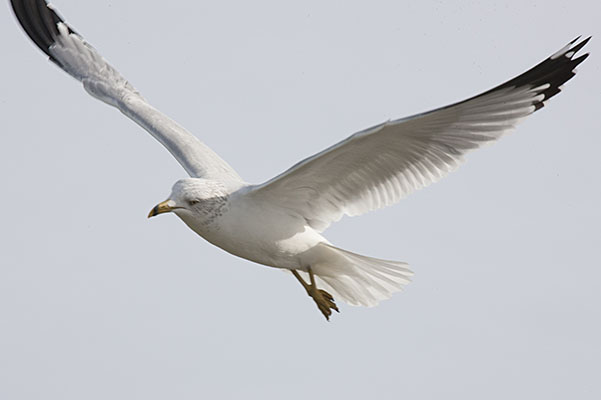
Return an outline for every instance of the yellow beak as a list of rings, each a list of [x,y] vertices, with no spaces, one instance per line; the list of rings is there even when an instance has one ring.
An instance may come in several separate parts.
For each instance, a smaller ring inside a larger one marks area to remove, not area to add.
[[[175,203],[171,200],[167,200],[160,203],[153,208],[148,215],[148,218],[150,218],[163,213],[170,212],[175,208],[171,204]]]

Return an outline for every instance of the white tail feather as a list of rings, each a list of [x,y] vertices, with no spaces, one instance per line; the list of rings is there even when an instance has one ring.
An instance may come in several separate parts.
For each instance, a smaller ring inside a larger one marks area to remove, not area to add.
[[[410,282],[410,278],[413,274],[406,263],[402,262],[378,259],[360,255],[324,243],[320,243],[317,251],[318,255],[311,267],[317,279],[317,286],[329,292],[336,298],[342,299],[349,304],[369,307],[377,305],[380,301],[390,298],[392,294],[399,291]],[[307,277],[308,273],[302,273],[303,277]]]

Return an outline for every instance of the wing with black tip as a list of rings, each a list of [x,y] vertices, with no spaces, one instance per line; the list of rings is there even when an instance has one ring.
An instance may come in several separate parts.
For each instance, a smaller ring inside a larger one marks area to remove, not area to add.
[[[50,4],[43,0],[11,0],[14,12],[23,29],[36,45],[56,64],[66,72],[83,83],[85,90],[93,96],[115,107],[145,129],[165,146],[191,176],[218,180],[232,186],[238,186],[243,182],[236,172],[211,149],[182,127],[149,104],[130,83],[78,34],[64,22]]]
[[[561,86],[575,75],[575,68],[587,58],[588,54],[577,56],[578,51],[588,42],[589,38],[581,41],[574,40],[550,57],[518,77],[470,99],[425,113],[385,123],[357,133],[327,149],[300,162],[282,174],[261,185],[255,186],[250,194],[260,199],[271,202],[299,214],[315,229],[322,230],[345,214],[353,216],[395,203],[416,190],[435,182],[460,165],[468,152],[498,139],[511,130],[523,119],[541,108],[552,97],[559,93]]]

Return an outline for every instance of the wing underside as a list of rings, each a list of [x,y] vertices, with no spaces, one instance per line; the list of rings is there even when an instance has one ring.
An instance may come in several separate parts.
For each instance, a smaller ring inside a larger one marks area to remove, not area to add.
[[[238,186],[243,182],[236,172],[211,149],[174,121],[150,105],[129,82],[74,30],[65,23],[52,6],[43,0],[11,0],[13,10],[22,27],[34,43],[56,64],[66,72],[83,83],[85,90],[93,96],[118,109],[141,126],[166,147],[169,151],[192,177],[200,177],[217,180],[232,186]]]
[[[581,41],[576,39],[542,62],[519,76],[486,92],[461,102],[418,115],[385,123],[357,133],[329,148],[300,162],[282,174],[265,183],[254,187],[252,195],[271,202],[300,215],[315,229],[322,230],[345,214],[352,216],[395,203],[416,190],[435,182],[460,165],[468,152],[496,140],[511,130],[523,119],[543,107],[548,100],[560,92],[561,86],[575,75],[575,68],[587,58],[588,54],[577,56],[578,51],[588,42],[589,38]]]

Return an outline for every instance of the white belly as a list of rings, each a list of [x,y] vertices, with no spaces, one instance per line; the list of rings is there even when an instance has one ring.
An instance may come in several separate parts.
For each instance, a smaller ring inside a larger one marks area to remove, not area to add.
[[[286,210],[270,207],[265,207],[252,202],[234,199],[224,213],[220,217],[213,220],[211,224],[205,224],[189,215],[179,215],[186,224],[197,233],[211,243],[234,255],[268,266],[290,269],[302,269],[307,266],[303,261],[303,254],[321,242],[328,242],[323,236],[307,225],[303,218],[293,215]]]

